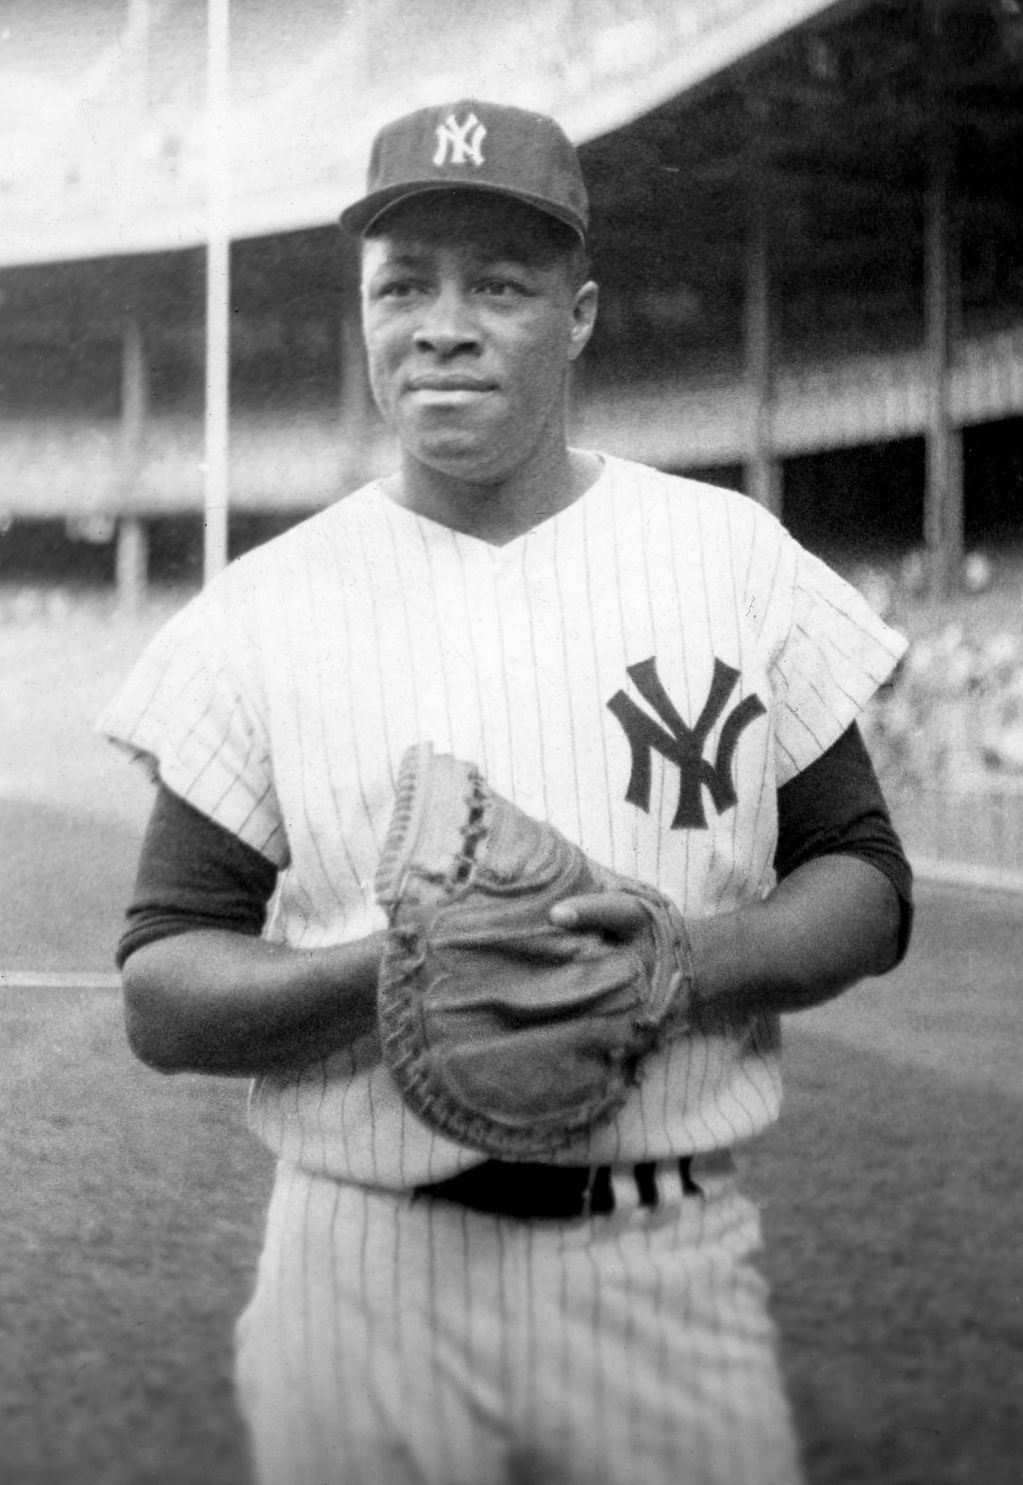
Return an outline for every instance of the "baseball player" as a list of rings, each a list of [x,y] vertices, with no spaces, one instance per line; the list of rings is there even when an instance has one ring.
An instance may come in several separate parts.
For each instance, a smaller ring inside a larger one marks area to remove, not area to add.
[[[374,396],[401,448],[398,468],[228,567],[159,634],[101,721],[104,731],[155,770],[156,797],[121,947],[128,1033],[136,1053],[155,1068],[252,1077],[250,1123],[279,1161],[255,1290],[238,1327],[238,1389],[261,1485],[636,1485],[789,1485],[800,1473],[763,1283],[752,1263],[760,1242],[757,1212],[737,1188],[734,1153],[779,1115],[779,1018],[890,968],[905,950],[911,917],[909,872],[855,724],[905,648],[856,593],[750,499],[566,443],[567,382],[593,330],[598,296],[587,263],[588,201],[574,149],[550,118],[470,99],[414,113],[387,126],[374,142],[366,194],[341,219],[362,240],[364,333]],[[438,1131],[409,1107],[382,1052],[376,995],[389,924],[374,888],[406,750],[425,744],[473,763],[508,802],[578,845],[609,883],[551,908],[550,927],[575,944],[637,941],[646,921],[637,900],[613,881],[645,883],[670,903],[688,929],[697,1017],[646,1055],[622,1108],[575,1135],[555,1159],[502,1160]]]

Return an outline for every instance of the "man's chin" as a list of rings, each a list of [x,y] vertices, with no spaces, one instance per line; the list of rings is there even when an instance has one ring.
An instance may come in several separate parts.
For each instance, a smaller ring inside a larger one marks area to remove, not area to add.
[[[421,441],[407,450],[416,461],[435,473],[461,482],[488,483],[500,479],[500,466],[491,446],[483,447],[478,440],[468,438],[446,437]]]

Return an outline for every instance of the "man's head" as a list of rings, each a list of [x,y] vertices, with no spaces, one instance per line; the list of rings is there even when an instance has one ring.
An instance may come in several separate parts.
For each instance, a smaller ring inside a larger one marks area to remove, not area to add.
[[[588,278],[586,195],[574,149],[555,122],[538,115],[476,101],[410,115],[382,130],[373,148],[366,196],[342,213],[342,223],[363,237],[363,319],[371,380],[378,404],[411,458],[443,475],[477,484],[507,479],[539,452],[558,457],[565,440],[565,395],[569,370],[590,337],[596,309],[596,287]]]

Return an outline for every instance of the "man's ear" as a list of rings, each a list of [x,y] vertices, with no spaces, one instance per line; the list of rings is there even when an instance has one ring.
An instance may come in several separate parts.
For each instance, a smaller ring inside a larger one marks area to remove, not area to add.
[[[598,286],[593,280],[589,280],[576,291],[572,308],[572,325],[569,349],[569,360],[574,361],[582,353],[592,334],[596,320],[598,304]]]

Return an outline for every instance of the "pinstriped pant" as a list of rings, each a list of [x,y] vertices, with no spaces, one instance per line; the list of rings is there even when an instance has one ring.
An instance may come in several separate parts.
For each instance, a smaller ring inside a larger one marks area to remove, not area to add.
[[[676,1166],[661,1166],[661,1201],[655,1210],[638,1206],[634,1184],[615,1172],[615,1213],[567,1223],[529,1222],[480,1214],[448,1202],[344,1185],[282,1164],[278,1172],[255,1295],[238,1325],[238,1383],[258,1480],[264,1485],[792,1485],[800,1478],[794,1440],[777,1366],[764,1284],[747,1260],[759,1244],[759,1218],[717,1156],[717,1172],[692,1165],[703,1194],[683,1196]]]

